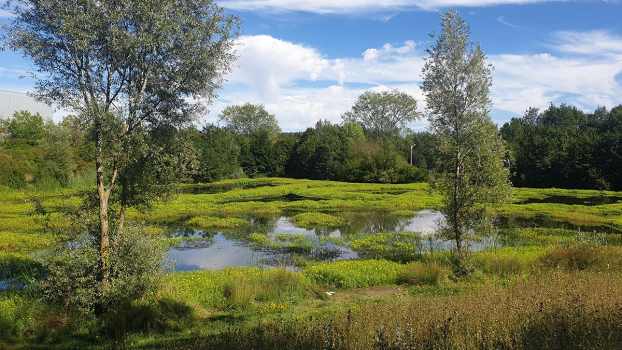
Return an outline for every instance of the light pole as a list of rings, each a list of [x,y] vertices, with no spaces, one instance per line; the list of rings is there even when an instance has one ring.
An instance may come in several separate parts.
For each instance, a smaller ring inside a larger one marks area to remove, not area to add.
[[[412,144],[410,150],[411,148],[410,159],[410,163],[412,167],[413,164],[413,147],[417,144]]]

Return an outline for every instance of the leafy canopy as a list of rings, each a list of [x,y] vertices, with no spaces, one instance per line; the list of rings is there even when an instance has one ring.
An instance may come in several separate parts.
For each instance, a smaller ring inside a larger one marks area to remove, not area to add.
[[[491,221],[486,219],[487,207],[504,201],[510,194],[509,172],[504,163],[505,149],[496,126],[491,120],[488,114],[491,103],[489,96],[489,88],[492,83],[491,72],[492,66],[486,63],[486,58],[479,44],[470,40],[470,28],[457,12],[452,9],[441,15],[441,32],[437,37],[437,42],[430,46],[422,73],[423,81],[422,89],[426,98],[426,108],[431,129],[438,137],[444,177],[438,187],[443,196],[442,209],[445,219],[443,230],[446,236],[454,240],[457,249],[461,252],[468,234],[488,228]]]
[[[239,33],[239,18],[225,14],[223,9],[211,0],[152,0],[130,1],[68,0],[10,0],[2,7],[15,15],[9,25],[3,25],[2,39],[9,48],[21,51],[35,66],[36,95],[42,100],[56,103],[77,113],[90,130],[90,136],[95,142],[94,156],[97,178],[99,232],[90,232],[98,238],[101,269],[101,285],[104,292],[114,285],[114,249],[120,247],[127,207],[148,203],[163,186],[177,180],[176,176],[189,162],[178,130],[195,120],[216,95],[215,91],[222,86],[223,75],[231,70],[234,59],[233,40]]]
[[[405,124],[419,119],[419,115],[416,111],[416,100],[409,94],[396,90],[378,92],[367,91],[358,97],[351,109],[342,115],[342,119],[343,123],[359,123],[374,136],[380,136],[384,135],[393,136],[397,136],[401,134]]]
[[[261,131],[265,131],[274,136],[281,132],[278,122],[274,115],[267,112],[263,104],[244,103],[246,104],[228,106],[221,112],[218,121],[227,123],[227,128],[241,135],[250,136]]]

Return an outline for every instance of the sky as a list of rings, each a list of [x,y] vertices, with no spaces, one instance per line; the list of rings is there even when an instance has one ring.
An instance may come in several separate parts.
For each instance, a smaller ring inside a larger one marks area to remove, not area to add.
[[[490,93],[493,103],[490,116],[500,126],[514,117],[521,117],[529,107],[544,109],[551,104],[567,104],[589,113],[601,105],[609,109],[622,103],[622,0],[282,0],[220,0],[219,4],[229,12],[242,18],[242,35],[237,39],[235,48],[238,60],[202,123],[216,123],[220,111],[227,106],[249,102],[264,105],[267,111],[274,114],[284,131],[303,131],[321,119],[340,124],[342,114],[350,108],[358,96],[367,90],[377,91],[396,89],[409,93],[416,99],[422,116],[425,109],[425,99],[421,91],[421,72],[427,48],[436,41],[428,33],[440,32],[439,13],[451,7],[462,13],[463,18],[471,27],[471,39],[479,42],[489,61],[495,68],[492,74],[493,82]],[[35,69],[18,52],[0,51],[0,90],[23,92],[32,91],[34,84],[30,78],[18,78]],[[419,121],[408,125],[415,131],[424,131],[427,124],[424,117]],[[7,21],[8,14],[0,11],[0,21]],[[57,111],[54,119],[60,119],[67,111]]]

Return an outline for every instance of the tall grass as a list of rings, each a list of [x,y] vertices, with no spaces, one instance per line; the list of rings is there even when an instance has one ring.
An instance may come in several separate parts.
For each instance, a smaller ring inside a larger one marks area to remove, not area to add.
[[[619,292],[622,276],[618,273],[581,272],[569,274],[551,273],[516,282],[507,289],[491,286],[455,296],[439,297],[431,296],[406,298],[402,294],[382,300],[365,301],[304,318],[263,323],[253,328],[225,330],[219,334],[201,337],[166,348],[203,349],[207,348],[230,349],[490,349],[612,349],[622,347],[622,296]]]

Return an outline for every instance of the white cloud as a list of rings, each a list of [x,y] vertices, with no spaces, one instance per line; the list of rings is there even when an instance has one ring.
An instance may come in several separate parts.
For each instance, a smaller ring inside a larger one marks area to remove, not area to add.
[[[409,40],[409,41],[404,42],[404,46],[396,47],[389,43],[386,44],[380,49],[371,48],[366,50],[363,54],[364,61],[373,61],[385,58],[390,57],[394,54],[403,55],[412,52],[415,48],[417,44],[413,41]]]
[[[501,23],[511,27],[516,28],[522,29],[523,27],[518,26],[510,23],[505,20],[505,16],[504,15],[497,18],[497,21]]]
[[[329,63],[314,49],[288,42],[264,35],[244,36],[238,39],[236,50],[239,57],[237,63],[239,67],[226,77],[231,83],[249,83],[264,100],[270,101],[279,95],[281,86],[291,84],[300,79],[304,80],[315,81],[321,72],[327,68]]]
[[[419,9],[431,11],[450,6],[460,6],[471,7],[514,4],[521,4],[558,1],[565,1],[563,0],[422,0],[418,1],[410,0],[386,0],[382,1],[372,0],[223,0],[218,3],[225,7],[242,11],[260,11],[276,13],[294,11],[301,11],[317,13],[342,13],[363,12],[383,10],[389,11],[398,10]]]
[[[616,55],[622,55],[622,36],[613,35],[606,31],[600,30],[593,30],[595,31],[583,32],[563,31],[559,32],[554,35],[555,44],[552,46],[557,50],[563,52],[587,55],[603,55],[607,56]]]
[[[537,55],[508,55],[490,56],[491,61],[494,65],[492,95],[496,108],[520,113],[530,106],[543,108],[551,103],[586,104],[592,107],[605,104],[610,107],[614,104],[615,97],[622,93],[622,87],[615,82],[615,75],[622,71],[622,61],[612,60],[591,60],[583,58],[566,58],[556,57],[549,54]]]
[[[419,86],[424,53],[413,41],[370,48],[357,57],[341,58],[337,59],[325,57],[316,49],[266,36],[248,36],[239,40],[245,45],[238,48],[240,68],[230,77],[231,83],[227,85],[220,98],[213,105],[211,117],[213,121],[220,110],[227,105],[248,102],[265,104],[267,110],[275,114],[283,130],[303,130],[314,125],[319,119],[327,119],[334,123],[340,122],[340,116],[349,109],[357,97],[367,89],[378,90],[396,88],[415,96],[421,111],[425,105]],[[605,33],[594,36],[593,47],[599,48],[600,56],[577,54],[588,33],[561,34],[565,41],[558,41],[551,52],[572,53],[572,58],[548,53],[529,55],[492,55],[488,58],[495,67],[491,92],[495,110],[519,116],[530,106],[545,108],[551,103],[565,103],[589,110],[601,105],[612,107],[621,103],[622,87],[615,79],[616,75],[622,73],[622,55],[613,56],[606,49],[614,37]]]

